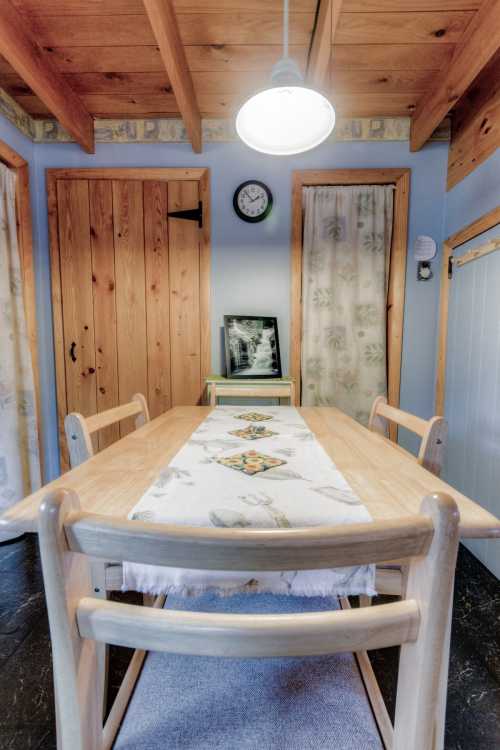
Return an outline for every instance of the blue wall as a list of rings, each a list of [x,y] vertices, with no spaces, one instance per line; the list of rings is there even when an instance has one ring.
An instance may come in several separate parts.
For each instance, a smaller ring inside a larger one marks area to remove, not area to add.
[[[189,145],[131,144],[98,145],[95,156],[88,156],[75,144],[36,145],[34,149],[34,189],[35,206],[40,358],[47,473],[51,478],[58,473],[58,460],[50,285],[50,274],[45,183],[45,169],[53,167],[128,166],[205,166],[211,168],[212,216],[212,363],[214,371],[220,371],[222,359],[220,331],[224,313],[274,314],[278,316],[284,373],[288,365],[290,310],[290,254],[291,173],[294,169],[331,168],[410,167],[412,171],[410,208],[409,249],[418,233],[431,234],[440,245],[443,235],[447,143],[432,143],[416,154],[410,154],[407,143],[397,142],[372,143],[355,142],[324,145],[307,154],[286,158],[270,157],[256,153],[239,144],[206,144],[202,155],[194,155]],[[438,296],[438,278],[426,283],[416,283],[416,264],[410,258],[408,263],[401,402],[403,407],[424,417],[432,415]],[[260,225],[250,225],[239,220],[232,209],[232,195],[239,182],[252,177],[267,182],[273,192],[275,201],[272,215]],[[404,435],[402,441],[413,445]]]

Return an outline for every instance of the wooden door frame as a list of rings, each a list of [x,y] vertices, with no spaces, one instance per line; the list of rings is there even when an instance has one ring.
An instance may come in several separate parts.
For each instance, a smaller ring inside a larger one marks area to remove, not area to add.
[[[450,280],[450,271],[453,265],[453,251],[457,248],[500,223],[500,207],[499,205],[446,239],[443,244],[440,292],[440,309],[438,335],[438,346],[435,399],[435,415],[444,416],[445,400],[446,371],[449,304]]]
[[[211,257],[210,232],[210,169],[205,167],[195,168],[58,168],[46,170],[46,181],[51,267],[52,301],[57,402],[60,454],[65,441],[64,422],[67,405],[61,279],[59,261],[60,254],[58,224],[57,191],[57,181],[65,179],[106,180],[198,181],[200,185],[200,199],[203,204],[203,227],[201,232],[200,253],[200,289],[201,381],[211,373],[210,261]]]
[[[0,161],[16,174],[16,204],[18,243],[20,255],[26,328],[31,357],[34,383],[35,401],[41,476],[43,482],[44,472],[42,425],[37,329],[36,314],[36,291],[33,249],[33,233],[29,181],[29,166],[26,160],[4,141],[0,140]]]
[[[297,398],[300,399],[301,383],[302,282],[303,222],[302,199],[302,187],[323,185],[334,186],[371,184],[382,185],[395,184],[393,230],[391,248],[391,258],[387,308],[388,312],[388,400],[391,405],[399,407],[403,335],[409,202],[411,168],[387,169],[351,169],[294,171],[292,193],[291,286],[292,297],[291,306],[290,373],[295,378]],[[397,432],[393,429],[390,436],[395,438]]]

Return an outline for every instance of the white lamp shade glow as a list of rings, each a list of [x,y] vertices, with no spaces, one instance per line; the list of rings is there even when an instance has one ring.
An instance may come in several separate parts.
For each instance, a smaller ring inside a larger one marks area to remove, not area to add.
[[[260,152],[273,155],[291,155],[307,151],[317,146],[329,136],[335,126],[335,111],[330,102],[319,92],[303,86],[276,86],[258,93],[245,102],[239,111],[236,120],[236,129],[239,136],[248,146]]]

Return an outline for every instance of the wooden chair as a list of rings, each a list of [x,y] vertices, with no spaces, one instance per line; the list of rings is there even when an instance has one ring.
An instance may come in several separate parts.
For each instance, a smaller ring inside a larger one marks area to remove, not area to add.
[[[388,427],[390,422],[403,427],[420,436],[421,440],[420,449],[417,459],[418,463],[436,476],[440,476],[442,468],[447,439],[447,421],[442,417],[435,416],[427,421],[387,404],[387,399],[383,396],[378,396],[373,403],[368,428],[385,436],[388,436]]]
[[[132,397],[131,402],[99,413],[89,417],[84,417],[78,413],[72,412],[66,416],[64,422],[66,438],[70,457],[71,469],[76,467],[94,455],[94,448],[91,435],[111,425],[131,417],[135,417],[135,429],[150,421],[149,409],[145,398],[142,394],[138,393]]]
[[[39,510],[39,540],[52,644],[58,739],[60,750],[107,750],[112,747],[147,650],[199,656],[252,658],[321,655],[381,648],[401,644],[396,708],[392,750],[440,750],[446,692],[447,632],[459,533],[459,515],[455,502],[447,495],[435,495],[424,498],[420,514],[392,521],[296,529],[224,529],[152,524],[81,512],[78,498],[73,491],[57,490],[46,497]],[[359,565],[404,557],[408,559],[409,575],[405,600],[359,609],[292,614],[227,614],[154,608],[97,599],[90,584],[90,560],[104,556],[111,560],[211,570],[242,569],[252,571],[314,569]],[[137,649],[104,727],[102,719],[103,676],[97,668],[96,648],[104,642]],[[169,737],[159,736],[157,747],[169,745]],[[137,718],[143,726],[145,710]],[[148,714],[153,701],[146,700]],[[138,735],[134,747],[142,746]]]
[[[216,406],[219,397],[250,398],[255,398],[259,399],[264,398],[285,398],[289,400],[290,405],[294,405],[294,383],[266,385],[265,388],[257,386],[247,385],[230,386],[223,383],[210,383],[210,406]]]

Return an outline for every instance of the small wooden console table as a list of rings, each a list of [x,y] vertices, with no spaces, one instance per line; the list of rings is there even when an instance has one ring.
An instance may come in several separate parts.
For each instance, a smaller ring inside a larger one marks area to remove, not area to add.
[[[246,379],[228,378],[221,376],[210,376],[205,379],[208,401],[212,406],[216,405],[218,397],[251,398],[278,398],[281,405],[281,399],[287,399],[291,405],[296,405],[295,398],[295,379],[290,377],[266,379]]]

